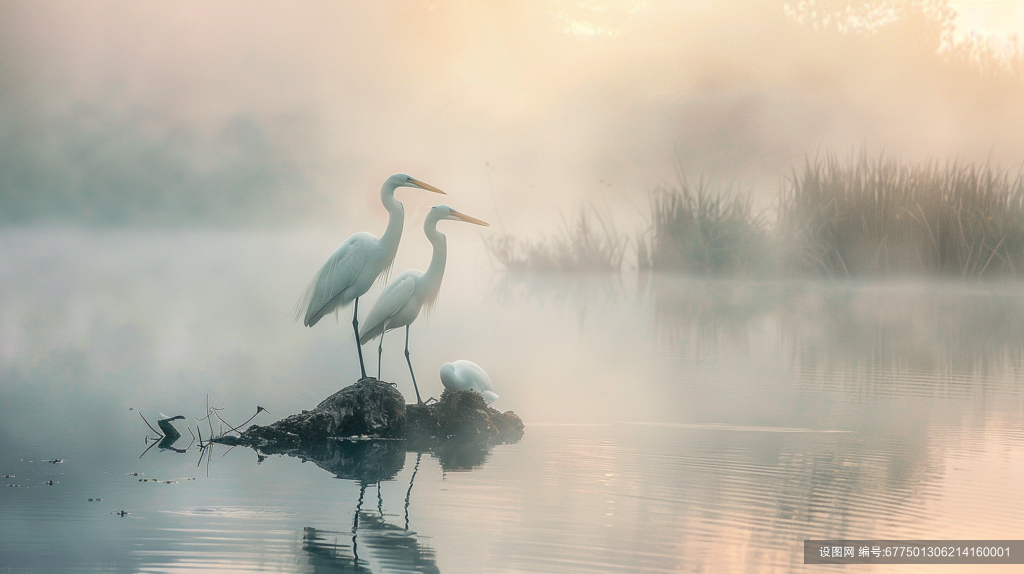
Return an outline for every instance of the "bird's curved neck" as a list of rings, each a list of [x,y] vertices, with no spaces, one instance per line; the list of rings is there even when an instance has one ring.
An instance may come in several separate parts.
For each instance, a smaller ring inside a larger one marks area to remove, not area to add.
[[[382,186],[380,195],[382,204],[389,213],[389,221],[386,229],[384,233],[380,238],[380,244],[391,251],[393,256],[397,250],[402,234],[404,223],[404,210],[403,205],[394,198],[396,187],[386,184]]]
[[[437,219],[428,218],[424,224],[424,232],[433,247],[433,251],[430,264],[425,274],[425,279],[431,300],[439,290],[445,268],[447,255],[447,245],[445,235],[440,232],[436,229]]]

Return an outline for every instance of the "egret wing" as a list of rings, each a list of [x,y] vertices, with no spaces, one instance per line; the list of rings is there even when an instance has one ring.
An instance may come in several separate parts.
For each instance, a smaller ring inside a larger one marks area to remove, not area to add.
[[[341,245],[328,259],[313,278],[307,287],[300,302],[299,313],[305,310],[304,325],[312,327],[324,316],[349,302],[342,297],[343,291],[354,283],[366,262],[367,252],[363,242],[354,237]]]
[[[363,344],[383,333],[386,329],[388,320],[400,311],[405,305],[411,301],[415,293],[415,281],[413,277],[399,275],[394,282],[390,283],[381,294],[362,324],[362,331],[360,335],[360,343]]]

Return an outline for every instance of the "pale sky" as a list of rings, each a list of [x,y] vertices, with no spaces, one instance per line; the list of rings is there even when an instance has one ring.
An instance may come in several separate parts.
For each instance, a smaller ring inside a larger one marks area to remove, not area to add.
[[[964,32],[971,30],[976,30],[983,33],[991,33],[1002,35],[1017,33],[1019,37],[1024,36],[1024,1],[1018,0],[954,0],[950,2],[958,14],[958,19],[957,23],[959,31]]]

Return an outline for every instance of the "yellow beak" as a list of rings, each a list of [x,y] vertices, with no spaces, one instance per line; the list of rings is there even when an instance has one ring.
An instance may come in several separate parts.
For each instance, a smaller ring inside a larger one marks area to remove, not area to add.
[[[447,195],[445,192],[437,188],[419,180],[414,178],[410,178],[412,183],[418,187],[422,189],[436,193],[441,194]]]
[[[457,217],[463,221],[483,226],[490,226],[490,224],[481,220],[462,213],[457,211],[453,211],[452,215]]]

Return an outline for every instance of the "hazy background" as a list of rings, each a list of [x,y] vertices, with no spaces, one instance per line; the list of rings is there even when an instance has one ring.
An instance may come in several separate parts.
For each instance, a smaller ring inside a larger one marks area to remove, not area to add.
[[[0,222],[11,224],[56,221],[103,225],[205,226],[326,224],[354,231],[381,227],[386,216],[374,193],[387,175],[402,170],[451,192],[450,203],[514,233],[532,233],[555,222],[582,197],[608,206],[631,225],[645,209],[648,191],[671,176],[675,156],[685,171],[756,191],[767,203],[791,164],[820,150],[882,150],[911,159],[954,157],[998,163],[1015,171],[1024,159],[1024,73],[981,70],[951,57],[951,41],[1006,48],[1008,35],[1024,28],[1021,2],[862,2],[635,1],[411,2],[0,2]],[[408,205],[429,205],[434,199],[404,193]]]
[[[264,569],[317,561],[302,544],[305,526],[348,533],[360,488],[293,458],[271,458],[258,465],[250,450],[218,451],[209,475],[197,466],[197,452],[144,451],[146,427],[138,415],[202,415],[211,404],[235,424],[262,406],[261,425],[313,406],[359,376],[347,313],[306,330],[288,314],[309,279],[340,241],[357,231],[383,232],[387,216],[376,191],[390,173],[405,171],[451,193],[443,201],[494,224],[490,229],[444,221],[450,256],[438,307],[412,324],[410,347],[423,398],[441,394],[440,364],[464,357],[486,368],[500,397],[494,408],[518,412],[529,429],[521,443],[497,447],[485,467],[459,474],[410,455],[398,482],[384,483],[384,506],[398,518],[411,491],[411,521],[443,571],[611,571],[648,566],[665,570],[780,571],[800,569],[800,541],[807,538],[1002,539],[1024,529],[1024,496],[1018,486],[1024,462],[1024,291],[1018,281],[749,279],[661,274],[544,275],[495,272],[480,238],[502,232],[531,237],[552,230],[581,200],[610,211],[624,233],[644,225],[650,191],[681,169],[754,194],[768,208],[791,165],[822,150],[995,163],[1015,173],[1024,159],[1024,69],[1006,34],[1024,31],[1024,2],[656,1],[273,2],[203,1],[0,1],[0,475],[15,475],[24,488],[0,488],[0,568],[110,570]],[[435,194],[400,189],[408,217],[394,270],[425,267],[431,249],[419,227]],[[382,377],[413,398],[399,330],[386,337]],[[174,484],[139,483],[135,471],[153,478],[199,478]],[[367,371],[376,374],[376,344],[366,345]],[[363,318],[380,291],[375,285],[360,305]]]

